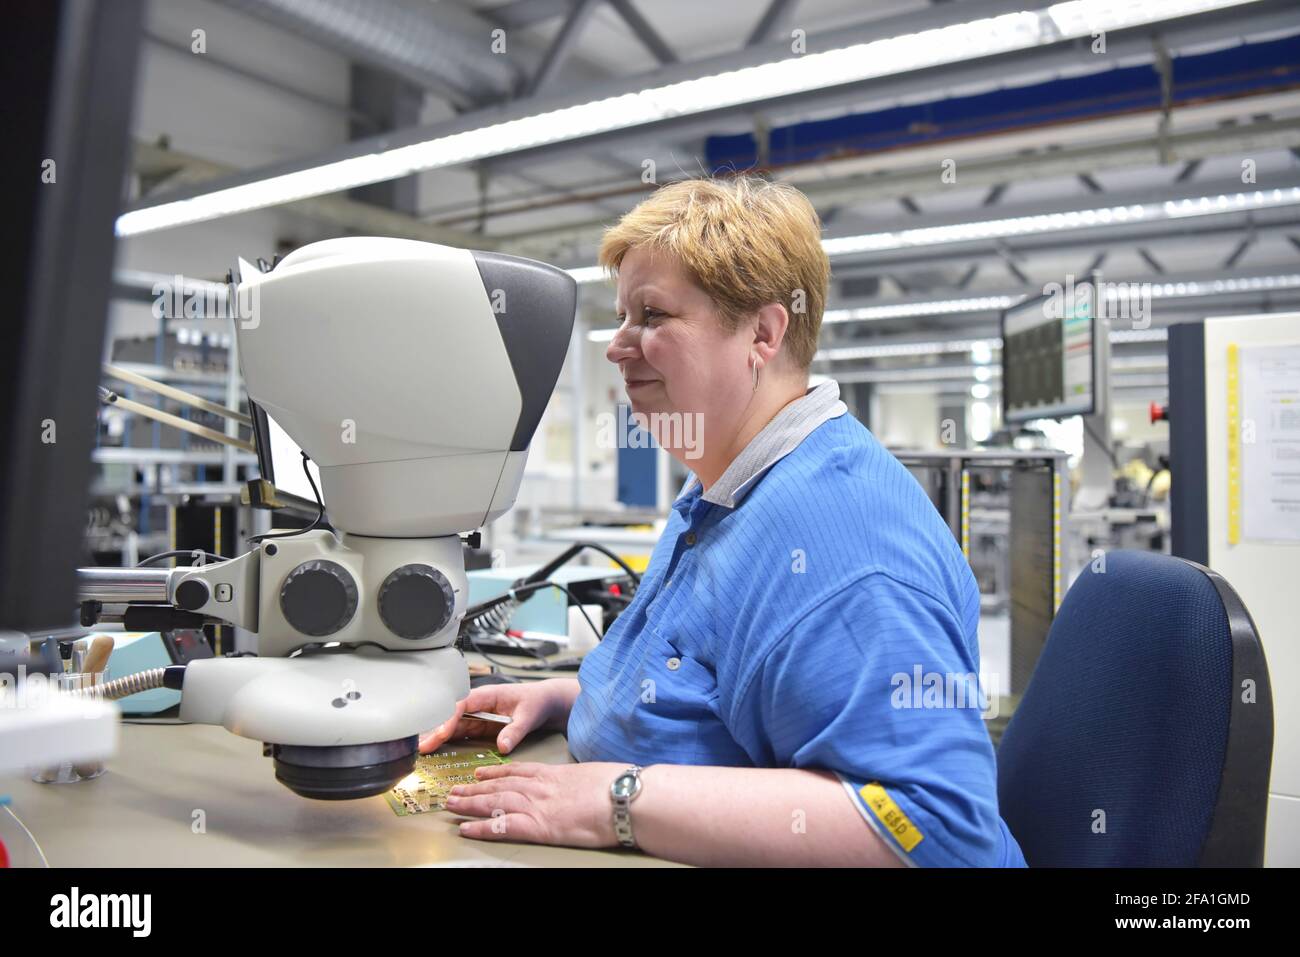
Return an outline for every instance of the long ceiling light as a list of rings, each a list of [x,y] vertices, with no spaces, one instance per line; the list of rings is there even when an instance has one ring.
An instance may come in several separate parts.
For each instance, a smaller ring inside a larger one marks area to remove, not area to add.
[[[1020,295],[1011,295],[886,304],[873,306],[827,310],[823,317],[823,322],[830,323],[854,321],[864,321],[923,316],[944,315],[1005,309],[1025,299]]]
[[[823,246],[829,256],[902,249],[978,240],[995,239],[1114,225],[1188,218],[1300,204],[1300,186],[1282,189],[1258,190],[1156,203],[1123,205],[900,230],[823,240]]]
[[[933,341],[834,347],[819,350],[814,357],[816,361],[841,361],[884,358],[897,358],[918,355],[929,355],[973,352],[981,348],[986,350],[1001,349],[1000,339],[966,339],[962,340]]]
[[[1145,286],[1152,299],[1206,297],[1253,292],[1300,288],[1300,273],[1260,276],[1247,276],[1164,282],[1143,282],[1129,281],[1107,282],[1104,289],[1107,300],[1113,302],[1135,298]],[[926,317],[988,311],[1000,311],[1024,301],[1027,297],[1022,294],[885,304],[876,306],[826,310],[823,323],[865,321],[922,316]],[[884,347],[850,347],[854,349],[899,349],[903,351],[855,352],[853,357],[863,358],[879,356],[916,354],[934,351],[935,342]],[[1149,330],[1119,330],[1110,332],[1112,341],[1144,341],[1165,336],[1162,329]],[[589,331],[586,338],[593,342],[609,342],[617,329],[606,328]]]
[[[1104,283],[1103,292],[1109,302],[1133,300],[1148,292],[1152,299],[1171,298],[1187,298],[1295,288],[1300,286],[1300,273],[1261,276],[1248,276],[1177,281],[1121,281]],[[828,323],[943,315],[1002,310],[1024,301],[1027,297],[1022,294],[886,304],[872,306],[827,310],[822,320]]]
[[[821,244],[830,258],[866,252],[888,251],[975,240],[982,240],[1084,229],[1100,226],[1177,219],[1300,205],[1300,187],[1286,187],[1150,203],[1060,212],[824,239]],[[580,283],[596,283],[608,278],[601,267],[577,267],[567,271]],[[870,316],[851,316],[847,318],[891,318],[897,315],[917,314],[881,312]],[[1006,307],[977,305],[954,312]],[[926,304],[901,304],[896,307],[871,307],[884,309]],[[833,317],[828,312],[826,321],[843,321]]]
[[[1254,2],[1259,0],[1146,0],[1142,4],[1111,0],[1071,0],[1039,10],[1025,10],[724,72],[523,117],[275,176],[126,212],[117,219],[117,235],[126,236],[221,217],[366,185],[416,173],[679,117],[1055,43]]]

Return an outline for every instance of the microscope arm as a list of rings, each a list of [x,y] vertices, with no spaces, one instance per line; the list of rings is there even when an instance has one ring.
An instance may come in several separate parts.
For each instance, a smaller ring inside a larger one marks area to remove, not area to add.
[[[259,589],[261,550],[255,549],[234,559],[198,566],[181,566],[171,569],[145,568],[83,568],[77,570],[78,598],[84,608],[87,602],[104,605],[149,606],[166,606],[224,622],[256,633],[259,622]],[[97,615],[96,620],[109,620],[111,616]]]

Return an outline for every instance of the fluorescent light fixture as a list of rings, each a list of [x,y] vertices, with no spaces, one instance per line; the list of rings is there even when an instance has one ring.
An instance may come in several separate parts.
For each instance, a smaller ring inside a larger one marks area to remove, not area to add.
[[[1300,186],[1283,189],[1261,190],[1199,197],[1161,203],[1133,204],[900,230],[823,240],[823,247],[829,256],[930,246],[942,244],[1040,234],[1110,225],[1188,218],[1300,204]]]
[[[1108,301],[1139,297],[1148,288],[1151,298],[1174,298],[1219,295],[1300,286],[1300,274],[1181,282],[1105,282],[1104,289]],[[854,308],[826,310],[823,323],[878,320],[919,316],[948,315],[972,312],[1004,310],[1025,300],[1022,294],[900,303]]]
[[[123,213],[117,220],[117,235],[127,236],[268,207],[430,170],[669,119],[988,56],[1029,49],[1052,43],[1255,2],[1251,0],[1146,0],[1142,4],[1100,0],[1072,0],[1039,10],[1015,12],[748,67],[531,115],[379,152],[363,155]]]
[[[1151,291],[1152,298],[1169,298],[1226,295],[1237,293],[1300,287],[1300,273],[1279,275],[1244,277],[1170,283],[1151,282]],[[1108,299],[1119,298],[1118,292],[1108,290]]]
[[[839,361],[882,358],[893,358],[917,355],[931,355],[953,353],[975,352],[979,349],[986,349],[991,354],[993,349],[1000,349],[1000,341],[996,339],[966,339],[964,340],[934,341],[855,346],[833,347],[819,350],[814,358],[819,361]]]
[[[1119,343],[1135,343],[1167,341],[1168,335],[1166,327],[1141,330],[1134,329],[1128,330],[1114,330],[1110,332],[1109,340],[1112,344]]]
[[[976,297],[967,298],[892,304],[845,309],[826,310],[823,317],[823,323],[877,320],[918,316],[941,315],[1005,309],[1023,300],[1023,296],[1008,296]]]
[[[887,251],[985,239],[995,239],[1083,229],[1106,225],[1167,220],[1300,205],[1300,187],[1288,187],[1283,189],[1259,190],[1154,203],[1117,206],[927,227],[828,239],[822,241],[823,248],[830,258],[866,252]],[[568,270],[580,283],[595,282],[607,277],[597,266]],[[868,316],[852,316],[847,318],[892,318],[910,313],[881,313]],[[972,304],[967,311],[1007,307]],[[846,321],[832,312],[827,313],[826,321]],[[1207,294],[1202,290],[1189,295]]]
[[[1104,281],[1103,288],[1108,301],[1138,298],[1148,291],[1152,299],[1212,296],[1300,287],[1300,273],[1288,274],[1166,282],[1128,281]],[[876,320],[917,316],[933,316],[1006,309],[1025,300],[1023,294],[900,303],[847,309],[827,310],[823,318],[824,323]],[[989,361],[977,357],[976,361]]]
[[[1300,273],[1262,276],[1250,276],[1169,282],[1106,282],[1105,291],[1109,301],[1141,295],[1142,286],[1148,286],[1152,299],[1225,295],[1300,287]],[[1023,294],[890,304],[852,309],[828,310],[823,316],[823,323],[875,320],[916,316],[932,316],[1005,309],[1024,300]],[[998,339],[968,339],[882,345],[842,347],[820,350],[814,358],[834,360],[883,358],[936,353],[971,351],[974,363],[985,364],[992,361],[992,350],[1001,346]],[[1111,330],[1110,341],[1121,343],[1163,341],[1168,337],[1164,328],[1141,330]],[[593,342],[610,342],[617,329],[608,328],[589,331],[586,338]]]
[[[972,379],[973,366],[948,366],[908,367],[888,369],[863,369],[832,377],[842,382],[849,381],[866,381],[884,383],[935,382],[949,381],[968,382]]]

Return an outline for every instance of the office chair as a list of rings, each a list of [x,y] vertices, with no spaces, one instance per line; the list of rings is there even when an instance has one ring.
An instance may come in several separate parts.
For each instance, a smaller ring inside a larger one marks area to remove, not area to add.
[[[1193,562],[1157,553],[1113,550],[1083,571],[1062,602],[1028,686],[1003,735],[998,752],[998,789],[1002,815],[1031,866],[1170,867],[1213,866],[1262,866],[1273,731],[1271,686],[1257,629],[1239,596],[1221,576]]]

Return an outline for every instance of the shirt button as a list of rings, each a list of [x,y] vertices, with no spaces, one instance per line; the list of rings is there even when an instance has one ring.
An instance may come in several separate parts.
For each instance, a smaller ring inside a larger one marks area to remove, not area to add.
[[[694,532],[688,532],[685,537],[686,544],[689,546],[693,546],[696,542],[697,538]]]
[[[675,671],[679,669],[681,662],[679,658],[674,657],[667,659],[666,665],[670,671]]]

